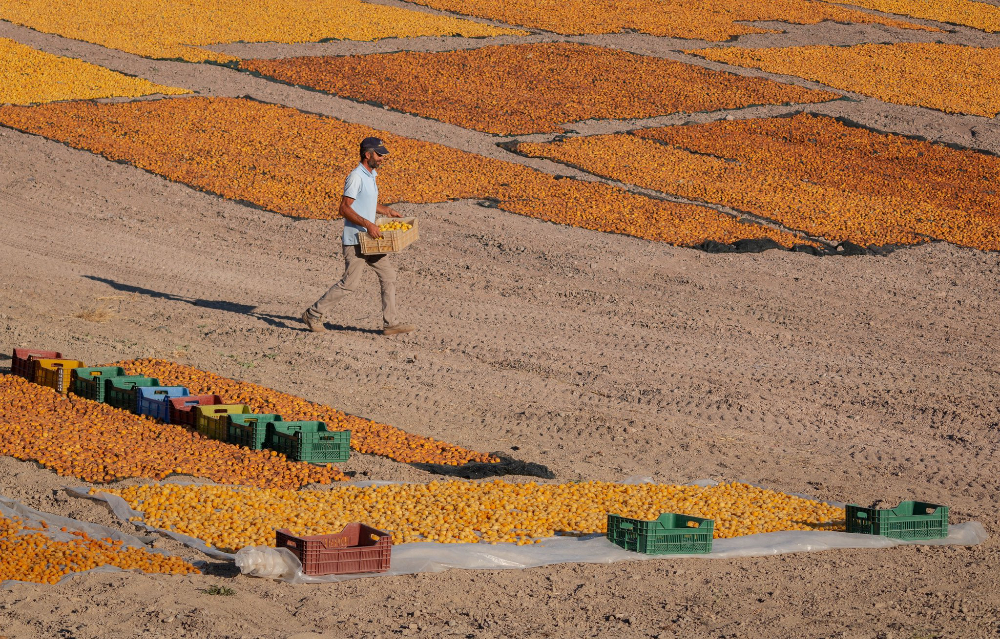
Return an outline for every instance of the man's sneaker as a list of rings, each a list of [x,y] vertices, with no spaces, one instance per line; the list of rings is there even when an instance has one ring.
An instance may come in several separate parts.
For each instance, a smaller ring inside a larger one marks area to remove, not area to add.
[[[391,326],[385,327],[382,331],[382,335],[393,335],[411,332],[417,329],[415,326],[408,324],[396,324]]]
[[[321,318],[314,318],[307,309],[303,314],[301,318],[311,332],[323,332],[327,331]]]

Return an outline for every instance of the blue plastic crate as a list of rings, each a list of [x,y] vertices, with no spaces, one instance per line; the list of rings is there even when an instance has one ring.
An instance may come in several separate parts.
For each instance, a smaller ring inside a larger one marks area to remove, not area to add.
[[[154,386],[138,388],[137,405],[137,411],[138,415],[146,415],[169,423],[169,410],[170,406],[169,399],[177,397],[186,397],[191,395],[186,387],[178,386]]]

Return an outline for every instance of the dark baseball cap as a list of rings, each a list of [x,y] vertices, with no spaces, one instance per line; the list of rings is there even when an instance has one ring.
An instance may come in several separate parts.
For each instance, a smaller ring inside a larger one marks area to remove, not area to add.
[[[374,151],[380,155],[387,155],[389,152],[384,145],[383,141],[379,138],[375,137],[365,137],[360,144],[360,150],[363,154],[366,151],[370,150]]]

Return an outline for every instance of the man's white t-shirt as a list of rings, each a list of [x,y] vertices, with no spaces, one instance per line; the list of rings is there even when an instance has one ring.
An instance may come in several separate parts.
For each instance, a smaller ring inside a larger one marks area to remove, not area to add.
[[[346,177],[343,195],[354,200],[352,208],[361,217],[372,222],[376,221],[376,215],[378,199],[378,190],[376,181],[377,171],[366,169],[364,165],[360,164]],[[353,246],[359,243],[357,236],[359,232],[364,232],[366,229],[345,219],[343,235],[343,244],[347,246]]]

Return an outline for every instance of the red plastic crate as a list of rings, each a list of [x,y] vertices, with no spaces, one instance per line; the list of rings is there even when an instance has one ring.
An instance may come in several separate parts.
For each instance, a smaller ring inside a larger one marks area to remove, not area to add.
[[[169,422],[173,424],[179,424],[194,427],[196,423],[196,415],[194,409],[198,406],[222,404],[224,400],[218,395],[191,395],[189,396],[169,398]]]
[[[288,529],[276,530],[276,548],[286,547],[298,557],[302,564],[304,573],[310,575],[348,574],[385,572],[390,568],[392,541],[391,535],[361,523],[352,523],[347,525],[341,533],[301,537],[293,536]]]
[[[63,355],[59,352],[24,348],[15,348],[13,354],[11,365],[11,374],[20,376],[25,378],[29,381],[35,382],[35,369],[33,360],[40,359],[63,359]]]

